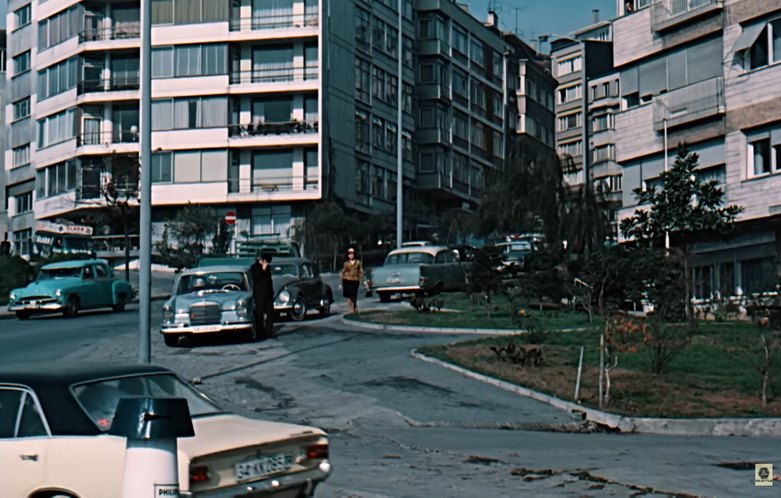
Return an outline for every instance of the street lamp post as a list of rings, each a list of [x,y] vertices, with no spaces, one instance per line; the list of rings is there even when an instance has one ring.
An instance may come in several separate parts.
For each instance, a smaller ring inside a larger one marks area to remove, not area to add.
[[[403,125],[402,121],[403,117],[402,109],[403,99],[403,13],[403,0],[398,0],[397,4],[398,16],[398,35],[397,46],[398,68],[397,105],[397,176],[396,193],[397,201],[396,224],[396,232],[397,248],[401,248],[403,232]]]
[[[151,55],[151,0],[141,0],[141,16],[142,28],[140,60],[141,64],[140,105],[140,170],[139,193],[140,214],[139,231],[139,343],[138,358],[140,363],[151,363],[151,207]]]

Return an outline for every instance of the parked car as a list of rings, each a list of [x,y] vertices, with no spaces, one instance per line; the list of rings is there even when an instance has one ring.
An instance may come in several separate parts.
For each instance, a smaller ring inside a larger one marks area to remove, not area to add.
[[[454,258],[452,251],[444,246],[429,245],[414,247],[404,247],[391,251],[386,258],[384,264],[372,271],[371,289],[376,292],[381,302],[388,302],[393,294],[413,293],[417,295],[430,294],[451,290],[460,290],[465,286],[466,274],[464,266]]]
[[[242,333],[250,340],[257,339],[253,318],[252,280],[250,276],[248,264],[234,264],[193,268],[179,273],[175,281],[172,295],[163,305],[161,329],[166,345],[175,346],[179,344],[181,337],[204,334],[227,333]]]
[[[327,434],[318,428],[245,418],[227,411],[216,402],[168,369],[154,365],[134,364],[55,364],[0,367],[0,467],[7,478],[0,480],[0,497],[122,498],[126,439],[108,434],[120,398],[137,396],[158,397],[170,396],[187,400],[196,436],[178,439],[178,474],[181,496],[308,496],[331,472]]]
[[[34,314],[62,312],[66,317],[73,317],[81,310],[104,308],[111,308],[115,311],[123,311],[126,304],[133,298],[133,289],[128,281],[115,277],[113,270],[105,260],[95,259],[75,260],[53,263],[42,266],[35,280],[23,288],[13,289],[9,295],[8,310],[14,312],[19,319],[25,320]]]
[[[316,265],[306,258],[273,258],[271,265],[272,278],[275,295],[274,300],[274,308],[276,312],[287,315],[293,320],[298,321],[303,320],[310,310],[317,310],[321,317],[327,317],[330,313],[331,305],[334,301],[333,294],[331,287],[323,281]]]
[[[501,274],[515,276],[525,269],[527,260],[533,252],[534,248],[531,242],[526,240],[519,240],[517,241],[497,243],[496,245],[502,256],[502,263],[497,269]]]
[[[236,259],[237,265],[219,264],[210,267],[208,259],[201,262],[204,266],[183,271],[177,276],[172,297],[164,304],[161,331],[168,346],[178,346],[182,337],[199,334],[236,333],[244,334],[249,341],[259,338],[253,321],[254,305],[252,294],[252,280],[249,270],[251,259]],[[328,316],[334,299],[330,286],[323,281],[316,266],[305,258],[277,258],[272,261],[271,267],[274,292],[274,309],[280,315],[284,314],[296,321],[303,320],[310,310],[317,310],[322,318]],[[220,263],[227,262],[226,257],[214,261]]]

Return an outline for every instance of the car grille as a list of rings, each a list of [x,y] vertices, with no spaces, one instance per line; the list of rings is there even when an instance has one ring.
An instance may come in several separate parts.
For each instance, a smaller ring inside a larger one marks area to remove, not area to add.
[[[219,324],[221,321],[221,306],[215,303],[210,303],[199,303],[195,304],[190,307],[190,319],[191,325],[202,325]]]
[[[52,303],[57,302],[57,299],[50,296],[27,296],[19,300],[23,304],[30,304],[33,302],[42,303],[40,304],[48,303]]]

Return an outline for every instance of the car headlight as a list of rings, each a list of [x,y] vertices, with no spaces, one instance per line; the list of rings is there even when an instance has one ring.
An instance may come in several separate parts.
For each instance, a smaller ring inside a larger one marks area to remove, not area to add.
[[[163,322],[168,323],[173,323],[175,319],[175,315],[173,310],[171,306],[167,305],[163,307],[163,312],[162,316]]]
[[[283,304],[289,303],[290,299],[290,294],[288,291],[284,290],[278,294],[278,301]]]
[[[61,297],[62,295],[62,293],[61,289],[57,289],[55,292],[55,297]]]
[[[16,293],[12,291],[9,295],[9,299],[10,301],[14,301],[18,298],[17,297]]]
[[[236,302],[235,312],[238,317],[245,319],[249,317],[249,308],[248,301],[245,297],[245,299],[241,299]]]

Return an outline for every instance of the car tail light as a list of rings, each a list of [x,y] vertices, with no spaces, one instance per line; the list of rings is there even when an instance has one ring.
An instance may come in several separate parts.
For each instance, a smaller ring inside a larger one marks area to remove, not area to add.
[[[209,468],[206,466],[194,466],[190,468],[190,484],[196,484],[208,482],[210,479]]]
[[[306,447],[306,458],[309,460],[321,459],[325,459],[329,458],[329,444],[317,444]]]

